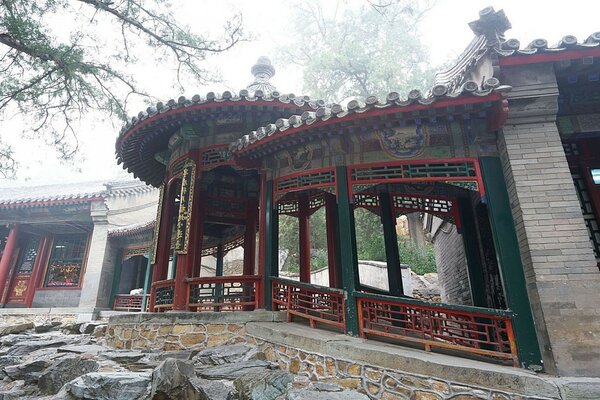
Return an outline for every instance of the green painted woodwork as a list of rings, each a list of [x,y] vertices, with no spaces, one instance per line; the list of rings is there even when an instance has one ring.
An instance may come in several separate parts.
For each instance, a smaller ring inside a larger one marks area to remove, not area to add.
[[[147,264],[145,273],[144,284],[144,295],[142,303],[142,311],[145,311],[147,307],[148,297],[150,294],[151,285],[151,281],[153,266],[150,254],[149,254],[147,255],[146,256],[148,261]]]
[[[223,276],[224,262],[223,247],[222,243],[217,246],[216,259],[216,276],[218,277]]]
[[[507,304],[508,308],[513,311],[515,315],[513,322],[520,363],[526,367],[543,367],[541,355],[528,295],[522,261],[520,256],[519,245],[511,210],[509,196],[507,190],[500,159],[496,157],[480,157],[480,164],[486,193],[489,215]]]
[[[265,309],[272,310],[272,284],[271,277],[277,277],[279,272],[278,227],[278,212],[274,203],[273,194],[273,181],[269,179],[266,183],[266,219],[265,234],[266,238],[265,247],[265,273],[266,275],[264,293],[265,291]]]
[[[381,220],[383,229],[387,269],[389,289],[389,294],[395,296],[400,296],[404,294],[401,270],[401,265],[398,247],[398,240],[396,230],[395,216],[392,211],[390,193],[379,193],[379,197],[381,216]]]
[[[358,317],[357,306],[354,293],[359,286],[359,278],[354,213],[353,207],[350,201],[347,174],[347,168],[339,165],[336,169],[337,204],[340,246],[342,275],[341,276],[342,288],[347,292],[346,301],[346,333],[353,335],[358,335]]]
[[[177,266],[178,258],[178,254],[174,251],[173,250],[172,261],[172,267],[169,276],[168,275],[167,279],[174,279],[176,275]],[[168,271],[168,266],[167,269]]]
[[[480,307],[486,307],[487,303],[486,288],[481,255],[479,245],[479,240],[474,211],[470,199],[467,197],[458,199],[458,206],[461,222],[461,231],[467,264],[467,268],[469,279],[473,305]]]
[[[122,260],[123,250],[119,249],[116,253],[114,268],[113,278],[109,306],[112,310],[114,303],[115,297],[118,291],[121,277],[122,265]]]

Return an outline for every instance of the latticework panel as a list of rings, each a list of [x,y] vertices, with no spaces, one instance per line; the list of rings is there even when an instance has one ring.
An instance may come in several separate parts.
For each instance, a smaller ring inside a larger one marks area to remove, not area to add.
[[[227,147],[222,147],[224,148],[219,148],[209,149],[202,152],[201,157],[201,166],[212,166],[227,163],[229,160],[229,152]]]
[[[333,169],[329,169],[302,174],[297,174],[277,179],[275,183],[275,192],[289,192],[308,189],[308,188],[332,186],[335,186],[335,173]]]
[[[463,161],[459,162],[437,162],[413,164],[393,164],[353,167],[351,170],[351,178],[353,182],[374,181],[384,182],[395,181],[405,179],[432,178],[449,178],[472,177],[477,176],[476,165],[474,161]]]

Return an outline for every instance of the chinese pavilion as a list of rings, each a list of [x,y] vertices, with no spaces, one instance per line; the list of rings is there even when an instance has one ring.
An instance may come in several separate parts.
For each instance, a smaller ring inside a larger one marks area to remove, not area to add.
[[[123,128],[116,142],[117,159],[129,172],[161,190],[151,254],[152,272],[149,310],[229,311],[261,308],[286,310],[290,318],[364,337],[416,344],[430,350],[462,352],[504,360],[512,364],[563,375],[600,376],[600,319],[596,308],[600,301],[600,232],[598,227],[600,206],[600,33],[594,33],[582,42],[568,35],[552,46],[541,38],[523,47],[514,39],[504,39],[510,23],[503,11],[482,9],[479,19],[469,24],[475,37],[452,67],[436,75],[435,85],[425,93],[413,89],[406,97],[392,91],[383,99],[372,96],[342,106],[279,93],[268,80],[276,73],[268,59],[261,57],[252,69],[255,80],[246,90],[174,100],[148,108]],[[431,304],[404,295],[395,226],[397,216],[414,212],[427,213],[451,225],[462,238],[471,305]],[[361,284],[358,267],[354,212],[360,207],[380,216],[385,242],[389,290],[381,291]],[[297,217],[300,266],[300,282],[279,278],[278,219],[282,214]],[[324,206],[326,216],[329,286],[310,284],[310,215]],[[243,275],[222,277],[223,254],[238,245],[244,248]],[[200,277],[201,259],[209,254],[217,257],[216,277]]]

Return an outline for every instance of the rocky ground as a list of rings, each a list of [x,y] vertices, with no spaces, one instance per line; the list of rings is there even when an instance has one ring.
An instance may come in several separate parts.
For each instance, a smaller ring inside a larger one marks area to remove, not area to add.
[[[0,400],[25,399],[46,399],[69,400],[75,399],[122,400],[152,399],[165,400],[368,400],[367,396],[327,383],[311,382],[306,378],[280,370],[277,365],[267,362],[263,353],[248,345],[228,345],[202,350],[170,351],[142,351],[114,350],[103,344],[106,325],[95,323],[75,324],[63,324],[49,321],[39,324],[26,323],[0,326]]]

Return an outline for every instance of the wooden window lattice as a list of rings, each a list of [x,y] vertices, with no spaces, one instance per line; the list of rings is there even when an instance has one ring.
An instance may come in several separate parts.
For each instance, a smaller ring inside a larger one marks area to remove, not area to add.
[[[227,148],[218,148],[214,149],[206,150],[202,153],[201,161],[202,165],[206,166],[207,165],[211,165],[225,163],[229,161],[229,153]]]
[[[329,171],[324,171],[294,176],[277,180],[276,185],[276,192],[290,192],[317,186],[325,186],[329,185],[333,186],[335,183],[335,174],[333,170],[327,170]]]
[[[353,181],[382,181],[398,179],[433,178],[475,177],[477,174],[475,167],[474,162],[448,162],[444,163],[405,164],[397,165],[390,165],[352,168],[351,175]]]

